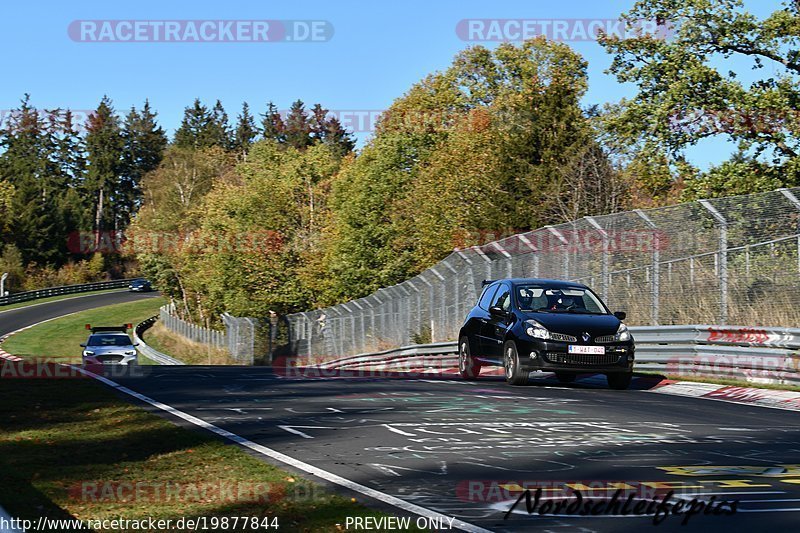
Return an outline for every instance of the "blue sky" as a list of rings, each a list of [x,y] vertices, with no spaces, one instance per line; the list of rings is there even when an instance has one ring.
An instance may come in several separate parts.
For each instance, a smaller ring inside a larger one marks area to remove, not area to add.
[[[482,18],[547,19],[612,19],[633,5],[633,0],[494,1],[408,0],[403,3],[306,0],[302,2],[143,0],[125,3],[93,0],[70,2],[17,2],[4,4],[0,28],[0,45],[4,51],[3,82],[0,86],[0,110],[16,107],[21,96],[29,92],[36,107],[67,107],[80,110],[93,109],[106,93],[122,111],[149,98],[162,123],[171,133],[179,123],[184,108],[197,96],[210,105],[219,97],[233,119],[243,101],[249,102],[253,110],[261,113],[270,99],[283,110],[296,98],[337,110],[382,110],[428,73],[446,68],[458,51],[470,45],[456,34],[456,25],[460,19]],[[328,42],[284,43],[94,43],[71,41],[67,29],[72,20],[166,20],[271,19],[327,20],[336,32]],[[569,43],[589,61],[590,87],[584,104],[611,102],[633,94],[633,87],[623,87],[603,71],[610,65],[610,57],[594,42]],[[716,140],[690,151],[691,160],[702,167],[725,160],[734,146]],[[759,2],[754,6],[768,11],[777,1]]]

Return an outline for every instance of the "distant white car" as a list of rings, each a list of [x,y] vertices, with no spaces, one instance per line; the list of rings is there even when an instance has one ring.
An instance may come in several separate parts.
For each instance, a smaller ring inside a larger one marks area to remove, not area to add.
[[[132,324],[115,327],[104,326],[100,327],[93,327],[87,323],[86,328],[92,332],[86,342],[80,345],[83,349],[82,358],[84,364],[105,364],[128,365],[138,365],[138,356],[135,344],[126,332],[132,328]]]

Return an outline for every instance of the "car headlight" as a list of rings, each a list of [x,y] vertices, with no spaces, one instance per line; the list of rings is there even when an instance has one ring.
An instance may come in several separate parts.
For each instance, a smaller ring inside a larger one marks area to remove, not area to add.
[[[85,350],[83,354],[85,356],[93,356],[96,354],[92,351]]]
[[[623,323],[621,323],[617,332],[615,336],[615,340],[622,342],[626,342],[631,340],[631,335],[629,330],[627,326]]]
[[[525,329],[526,333],[531,337],[545,340],[550,338],[550,332],[541,324],[534,320],[529,320],[525,321]]]

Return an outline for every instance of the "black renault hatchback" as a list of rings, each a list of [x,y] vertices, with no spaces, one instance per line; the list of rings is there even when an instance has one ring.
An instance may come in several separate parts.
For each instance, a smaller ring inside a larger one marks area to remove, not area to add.
[[[624,322],[625,313],[612,313],[594,292],[586,286],[575,282],[541,279],[503,279],[484,283],[484,289],[477,304],[470,312],[459,334],[459,370],[462,377],[469,379],[477,377],[483,365],[504,366],[506,379],[511,385],[525,385],[530,372],[538,370],[555,373],[560,382],[572,382],[580,373],[601,373],[606,375],[609,387],[616,389],[628,389],[632,375],[635,348],[632,336]]]

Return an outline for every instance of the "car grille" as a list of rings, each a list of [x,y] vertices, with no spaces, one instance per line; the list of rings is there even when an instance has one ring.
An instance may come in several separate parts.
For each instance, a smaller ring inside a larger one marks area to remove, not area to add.
[[[97,360],[102,363],[117,363],[121,362],[124,358],[122,355],[114,354],[110,354],[106,355],[102,355],[96,356]]]
[[[614,335],[607,335],[605,336],[599,336],[595,338],[595,342],[599,344],[612,343],[615,341],[616,336]]]
[[[620,356],[617,354],[607,354],[603,355],[593,354],[571,354],[567,353],[547,352],[546,357],[550,362],[559,364],[588,365],[598,366],[603,365],[612,365],[617,363]]]
[[[577,341],[576,337],[564,334],[556,333],[550,333],[550,336],[551,340],[561,341],[566,342],[577,342]]]

